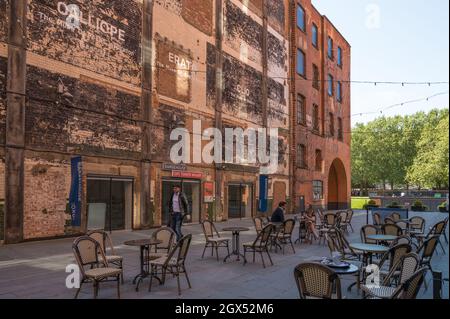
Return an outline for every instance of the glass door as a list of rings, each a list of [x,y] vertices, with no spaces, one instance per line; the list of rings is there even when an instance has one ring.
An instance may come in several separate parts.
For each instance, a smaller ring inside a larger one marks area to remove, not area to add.
[[[247,218],[252,217],[253,205],[253,189],[252,185],[248,184],[229,184],[228,189],[228,215],[230,219],[243,218]]]

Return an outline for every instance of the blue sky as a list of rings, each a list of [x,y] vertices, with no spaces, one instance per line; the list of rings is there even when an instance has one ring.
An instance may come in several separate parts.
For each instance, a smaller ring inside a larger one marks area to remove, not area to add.
[[[389,81],[449,81],[449,0],[443,0],[313,0],[312,2],[320,12],[328,17],[352,45],[352,80]],[[414,86],[370,85],[352,84],[352,114],[356,114],[375,111],[393,104],[426,97],[449,90],[448,84],[432,86]],[[445,95],[431,100],[395,108],[384,112],[385,115],[410,114],[421,110],[425,111],[435,108],[449,108],[449,96]],[[353,116],[353,123],[370,121],[382,114]]]

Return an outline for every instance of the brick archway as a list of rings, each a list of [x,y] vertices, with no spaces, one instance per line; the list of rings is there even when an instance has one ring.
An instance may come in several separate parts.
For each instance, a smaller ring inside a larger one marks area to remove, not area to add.
[[[348,184],[346,171],[343,162],[339,159],[335,159],[332,164],[330,168],[328,182],[328,209],[331,210],[348,209],[348,193],[347,184]]]

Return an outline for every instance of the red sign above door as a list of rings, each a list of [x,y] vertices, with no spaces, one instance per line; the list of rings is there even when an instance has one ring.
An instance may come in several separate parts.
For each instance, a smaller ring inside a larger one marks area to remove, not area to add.
[[[172,177],[178,178],[193,179],[197,179],[201,180],[203,178],[203,174],[200,172],[194,172],[176,171],[172,171]]]

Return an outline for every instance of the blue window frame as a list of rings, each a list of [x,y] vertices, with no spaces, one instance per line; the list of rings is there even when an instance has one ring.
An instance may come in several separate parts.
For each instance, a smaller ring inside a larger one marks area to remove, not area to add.
[[[339,47],[338,46],[337,55],[338,63],[337,61],[338,66],[342,67],[343,64],[342,59],[343,58],[342,55],[342,49],[343,48]]]
[[[339,81],[337,84],[337,100],[340,102],[342,102],[342,83]]]
[[[312,42],[313,46],[318,47],[318,28],[314,23],[312,26]]]
[[[328,77],[328,94],[329,96],[333,96],[334,90],[334,80],[333,76],[329,74]]]
[[[302,76],[306,76],[306,61],[305,54],[302,50],[298,49],[297,54],[297,73]]]
[[[301,30],[305,32],[306,30],[306,25],[305,10],[299,4],[297,7],[297,25]]]
[[[328,54],[327,54],[330,59],[333,59],[334,58],[333,54],[334,48],[334,42],[332,38],[330,37],[328,37]]]

